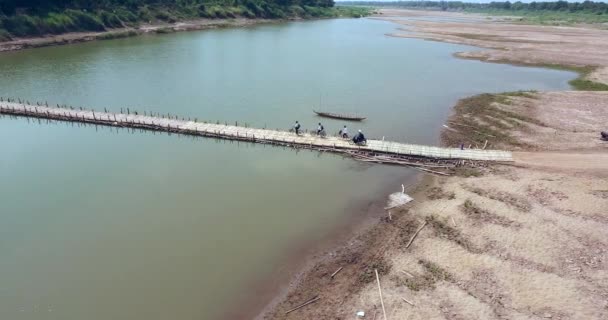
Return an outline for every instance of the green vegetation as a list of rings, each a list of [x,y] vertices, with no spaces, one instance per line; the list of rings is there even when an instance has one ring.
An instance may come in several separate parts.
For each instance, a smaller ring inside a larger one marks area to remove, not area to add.
[[[608,85],[603,83],[596,82],[586,79],[592,72],[596,70],[597,66],[578,66],[555,64],[526,64],[524,65],[541,67],[559,70],[573,71],[579,73],[579,76],[575,79],[569,81],[569,83],[575,90],[586,91],[608,91]]]
[[[608,91],[608,85],[603,83],[596,82],[586,79],[596,68],[595,66],[576,67],[560,66],[560,68],[574,71],[579,73],[579,77],[573,80],[569,81],[570,85],[577,90],[586,91]]]
[[[591,1],[577,2],[558,1],[550,2],[535,2],[525,3],[520,1],[514,2],[507,1],[502,2],[477,3],[457,1],[399,1],[395,2],[375,1],[352,2],[348,1],[340,4],[352,5],[353,4],[377,7],[393,7],[415,9],[431,9],[447,11],[461,11],[481,13],[486,13],[491,15],[514,16],[518,16],[517,20],[526,23],[558,25],[580,23],[603,23],[608,22],[608,4],[603,2],[595,2]]]
[[[369,14],[369,9],[358,7],[334,7],[334,0],[169,0],[0,0],[0,42],[16,37],[38,36],[80,31],[102,31],[114,28],[135,27],[142,23],[166,22],[171,23],[182,20],[206,18],[210,19],[255,18],[273,19],[353,17],[361,17]]]

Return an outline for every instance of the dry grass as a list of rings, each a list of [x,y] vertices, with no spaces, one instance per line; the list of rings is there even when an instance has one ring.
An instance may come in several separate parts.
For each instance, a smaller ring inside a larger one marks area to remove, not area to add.
[[[520,211],[525,212],[529,212],[532,207],[529,201],[525,197],[514,194],[509,192],[496,190],[496,189],[465,186],[465,188],[474,193],[480,196],[504,203]]]
[[[434,215],[426,216],[426,221],[434,230],[436,236],[452,241],[466,249],[470,251],[477,251],[469,240],[465,238],[463,234],[459,230],[455,228],[450,226],[448,221],[444,218],[440,218]]]
[[[538,126],[546,126],[540,121],[526,115],[508,110],[512,102],[512,97],[535,99],[533,92],[510,92],[502,94],[483,94],[461,99],[455,107],[455,114],[449,118],[448,125],[452,130],[445,130],[441,135],[444,145],[457,146],[461,144],[474,146],[480,148],[485,145],[494,148],[507,147],[526,148],[530,146],[521,142],[509,132],[532,124]]]
[[[503,216],[498,215],[480,207],[475,204],[468,198],[461,207],[462,212],[475,222],[476,224],[491,223],[499,225],[506,227],[517,225],[514,221],[507,218]]]
[[[438,265],[432,262],[427,260],[422,259],[417,262],[424,268],[424,274],[412,277],[400,278],[399,277],[397,281],[402,285],[413,291],[417,291],[431,289],[435,289],[435,284],[439,281],[449,281],[453,278],[446,270],[442,268]]]
[[[451,192],[448,192],[444,190],[440,187],[431,187],[427,192],[427,197],[429,200],[433,200],[446,199],[451,200],[455,199],[455,193],[450,191]]]

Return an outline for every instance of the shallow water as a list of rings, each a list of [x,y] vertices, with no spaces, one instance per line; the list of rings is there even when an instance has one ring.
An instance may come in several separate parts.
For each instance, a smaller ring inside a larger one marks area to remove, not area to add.
[[[359,215],[369,203],[386,196],[387,188],[397,189],[414,174],[410,169],[384,166],[371,166],[336,156],[244,144],[63,124],[44,124],[24,119],[0,118],[0,192],[0,319],[217,319],[233,303],[251,295],[258,280],[279,272],[291,249],[326,238],[337,227]],[[468,47],[383,36],[398,27],[387,22],[363,19],[287,23],[244,29],[229,29],[132,38],[0,54],[0,95],[113,110],[127,107],[215,121],[247,123],[252,126],[287,129],[297,119],[311,130],[319,120],[333,134],[344,122],[315,118],[312,108],[367,115],[368,121],[350,125],[351,131],[361,128],[370,136],[419,143],[435,144],[442,124],[459,97],[477,93],[533,89],[567,89],[572,72],[489,64],[452,58],[453,52],[472,49]]]

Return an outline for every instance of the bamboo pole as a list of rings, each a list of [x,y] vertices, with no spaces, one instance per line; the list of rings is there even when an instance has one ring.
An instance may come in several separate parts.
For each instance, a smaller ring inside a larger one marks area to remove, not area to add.
[[[330,277],[330,278],[334,278],[334,276],[338,274],[343,268],[342,266],[338,268]]]
[[[285,314],[288,314],[301,308],[317,301],[321,298],[317,296],[316,296],[311,299],[310,299],[306,302],[300,305],[285,312]]]
[[[378,273],[377,269],[374,269],[376,277],[380,298],[383,314],[383,316],[384,320],[387,320],[387,317],[385,307],[383,301],[382,291],[381,287]]]
[[[409,247],[412,243],[420,231],[426,226],[427,222],[425,220],[423,223],[417,230],[414,234],[409,241],[406,246],[406,248],[410,248]]]

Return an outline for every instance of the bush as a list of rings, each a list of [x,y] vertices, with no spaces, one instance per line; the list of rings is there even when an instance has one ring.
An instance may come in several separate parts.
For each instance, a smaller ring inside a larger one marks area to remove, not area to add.
[[[252,11],[245,7],[242,7],[242,16],[247,18],[252,19],[256,18],[256,16]]]
[[[265,10],[267,19],[268,18],[286,18],[287,16],[283,10],[279,7],[275,5],[271,5],[265,4],[263,6]]]
[[[105,26],[99,18],[89,13],[77,10],[67,9],[65,12],[74,22],[76,29],[82,31],[82,30],[91,31],[101,31],[105,30]]]
[[[17,15],[2,19],[2,24],[5,30],[17,37],[40,35],[41,33],[38,27],[39,25],[39,19],[26,15]]]
[[[49,13],[47,17],[43,18],[39,29],[41,33],[46,33],[57,34],[66,32],[74,30],[76,28],[73,20],[68,16],[64,14],[54,13]]]
[[[114,12],[118,19],[124,22],[134,23],[138,21],[138,17],[130,11],[123,8],[120,8],[114,11]]]
[[[266,17],[266,13],[264,9],[262,7],[255,3],[251,1],[247,1],[249,2],[246,2],[246,8],[253,13],[255,17]]]
[[[12,39],[10,35],[6,30],[2,29],[0,29],[0,42],[7,41],[13,40]]]
[[[120,28],[124,26],[123,22],[121,20],[116,14],[105,11],[101,11],[99,15],[104,25],[109,28]]]
[[[208,8],[206,8],[206,16],[210,18],[224,18],[228,17],[227,13],[225,11],[222,7],[218,6],[212,6]]]
[[[139,21],[144,20],[142,21],[148,22],[153,20],[153,16],[150,11],[148,7],[149,6],[143,6],[137,9],[137,20]]]
[[[177,21],[177,19],[172,15],[168,12],[163,10],[159,10],[155,15],[155,18],[159,20],[165,21],[171,23],[173,23]]]
[[[302,17],[306,16],[306,12],[301,6],[297,5],[293,5],[289,7],[289,14],[292,16],[298,17]]]

